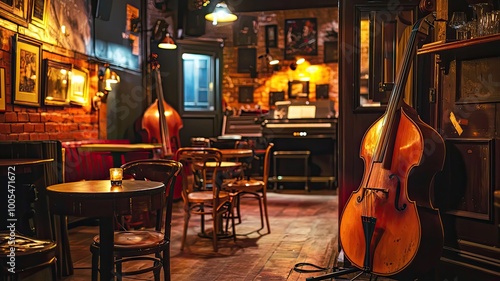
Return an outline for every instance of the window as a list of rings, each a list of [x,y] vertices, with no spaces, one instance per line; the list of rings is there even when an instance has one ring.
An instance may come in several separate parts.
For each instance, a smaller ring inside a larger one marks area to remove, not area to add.
[[[214,111],[214,95],[213,91],[214,81],[212,56],[200,54],[183,53],[182,57],[184,82],[184,111]]]

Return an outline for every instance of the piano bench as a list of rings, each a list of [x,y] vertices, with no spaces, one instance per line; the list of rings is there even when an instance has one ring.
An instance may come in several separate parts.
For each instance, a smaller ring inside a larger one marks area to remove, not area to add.
[[[273,151],[273,169],[274,173],[273,174],[274,190],[277,190],[278,182],[305,182],[305,190],[309,191],[309,170],[308,165],[309,159],[311,152],[307,150],[305,151]],[[277,168],[277,164],[279,159],[304,159],[304,171],[303,176],[290,176],[278,175]]]

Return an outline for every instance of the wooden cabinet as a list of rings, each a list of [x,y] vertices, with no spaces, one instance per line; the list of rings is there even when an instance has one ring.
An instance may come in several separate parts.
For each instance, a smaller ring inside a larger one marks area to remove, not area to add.
[[[440,42],[424,45],[418,52],[419,56],[436,56],[436,61],[440,68],[439,75],[436,76],[438,112],[436,119],[437,129],[445,139],[447,151],[444,170],[436,177],[434,191],[436,207],[440,209],[445,232],[445,243],[441,260],[442,264],[439,272],[440,280],[467,280],[472,277],[476,280],[498,280],[500,276],[500,232],[499,225],[500,219],[494,209],[494,192],[500,188],[500,112],[500,34],[496,34],[462,41]]]

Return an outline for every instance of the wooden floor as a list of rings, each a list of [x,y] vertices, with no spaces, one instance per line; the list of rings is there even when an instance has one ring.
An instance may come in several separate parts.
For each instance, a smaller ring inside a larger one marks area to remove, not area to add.
[[[306,262],[330,269],[336,264],[337,257],[338,215],[338,199],[334,191],[306,192],[288,192],[282,191],[278,193],[270,192],[268,196],[268,203],[271,225],[271,234],[253,233],[239,236],[236,243],[232,240],[223,240],[218,253],[213,252],[211,240],[196,236],[199,229],[199,218],[192,218],[188,232],[189,249],[180,252],[180,243],[182,235],[183,219],[182,202],[176,202],[173,214],[171,260],[172,281],[249,280],[304,280],[308,277],[324,275],[327,271],[312,273],[300,273],[293,270],[295,264]],[[90,254],[89,249],[90,239],[99,232],[97,226],[79,226],[70,230],[71,252],[75,268],[74,275],[64,277],[62,281],[71,281],[90,280]],[[246,233],[260,226],[258,206],[252,199],[242,203],[243,221],[236,226],[237,233]],[[124,280],[153,280],[152,274],[146,274],[138,277],[130,278]],[[310,266],[303,269],[312,269]]]

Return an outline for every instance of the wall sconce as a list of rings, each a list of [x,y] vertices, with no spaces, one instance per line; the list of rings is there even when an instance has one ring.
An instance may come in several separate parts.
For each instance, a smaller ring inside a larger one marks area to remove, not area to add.
[[[268,65],[271,66],[274,71],[276,71],[280,70],[280,64],[279,66],[280,61],[278,59],[274,59],[270,54],[269,52],[269,48],[266,48],[266,53],[257,57],[260,59],[265,59]]]
[[[230,11],[227,5],[224,1],[217,3],[213,11],[205,16],[205,19],[212,22],[213,25],[217,25],[219,22],[223,23],[236,21],[238,17]]]
[[[168,30],[169,24],[163,19],[158,19],[155,24],[153,28],[149,30],[141,30],[140,22],[141,22],[140,18],[134,18],[130,20],[130,24],[132,32],[141,32],[141,31],[145,32],[152,31],[151,41],[155,41],[158,42],[158,48],[164,49],[168,49],[172,50],[178,48],[170,33]]]
[[[99,82],[98,91],[92,100],[92,105],[95,110],[99,110],[101,103],[106,103],[109,92],[112,91],[111,84],[115,84],[120,82],[120,77],[116,73],[116,72],[111,70],[109,64],[105,63],[103,68],[99,70],[98,74]]]
[[[300,58],[298,59],[294,62],[291,63],[290,66],[289,66],[292,71],[293,69],[293,71],[297,69],[297,66],[305,62],[305,59],[304,58]]]

